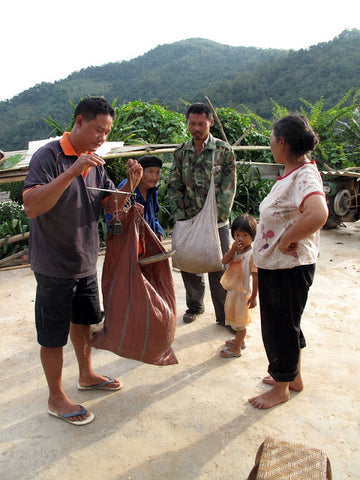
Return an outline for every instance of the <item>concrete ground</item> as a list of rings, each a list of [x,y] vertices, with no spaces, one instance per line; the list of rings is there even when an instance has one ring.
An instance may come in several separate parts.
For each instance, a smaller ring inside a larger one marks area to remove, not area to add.
[[[94,391],[81,393],[77,389],[77,365],[70,343],[65,349],[63,380],[65,389],[71,399],[84,405],[96,415],[95,421],[87,426],[75,427],[47,415],[47,387],[40,363],[33,318],[35,283],[31,269],[25,268],[0,272],[1,326],[0,347],[0,479],[5,480],[39,479],[84,480],[245,480],[253,465],[257,449],[267,436],[325,450],[331,462],[334,480],[360,479],[359,369],[360,324],[359,320],[360,282],[360,221],[333,230],[322,231],[322,247],[315,280],[303,319],[303,328],[308,344],[303,355],[304,392],[292,394],[289,402],[268,410],[256,410],[247,402],[248,398],[269,388],[260,381],[266,372],[267,362],[262,343],[258,307],[248,331],[247,346],[241,358],[225,359],[219,356],[219,350],[229,334],[226,328],[216,325],[208,290],[206,296],[206,312],[192,324],[184,324],[181,319],[186,306],[180,273],[173,273],[176,286],[178,313],[176,338],[173,346],[179,361],[179,365],[159,367],[121,358],[109,352],[97,350],[93,352],[93,364],[100,373],[120,378],[124,383],[123,391],[112,393]],[[99,257],[99,277],[101,273],[103,257]]]

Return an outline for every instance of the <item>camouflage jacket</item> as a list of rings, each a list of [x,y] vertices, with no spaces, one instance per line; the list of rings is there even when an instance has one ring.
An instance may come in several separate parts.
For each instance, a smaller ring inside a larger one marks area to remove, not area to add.
[[[214,165],[220,167],[216,169],[214,176],[215,188],[219,222],[228,221],[234,198],[236,186],[236,174],[234,153],[230,145],[223,141],[215,138],[210,134],[208,141],[197,158],[192,140],[181,145],[174,153],[174,161],[169,173],[168,192],[169,204],[174,220],[182,220],[194,217],[202,208],[205,202],[211,179],[212,159],[212,151],[216,150],[215,154]]]

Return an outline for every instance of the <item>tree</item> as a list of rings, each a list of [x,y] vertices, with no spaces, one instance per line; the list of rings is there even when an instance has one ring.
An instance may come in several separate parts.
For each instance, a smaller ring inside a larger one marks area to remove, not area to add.
[[[313,104],[301,98],[302,105],[299,110],[301,114],[305,115],[308,119],[310,124],[320,140],[319,145],[313,154],[313,158],[317,161],[320,166],[327,164],[335,169],[340,169],[356,165],[360,165],[360,159],[354,152],[359,151],[359,144],[350,142],[357,142],[357,136],[353,135],[349,136],[349,130],[356,130],[358,125],[356,119],[358,108],[358,101],[360,94],[360,88],[353,95],[353,89],[350,89],[335,105],[327,109],[324,109],[324,98],[322,97]],[[276,119],[287,114],[287,109],[280,106],[274,101],[273,114]],[[351,127],[345,129],[345,125],[351,125]],[[347,135],[342,134],[346,131]]]

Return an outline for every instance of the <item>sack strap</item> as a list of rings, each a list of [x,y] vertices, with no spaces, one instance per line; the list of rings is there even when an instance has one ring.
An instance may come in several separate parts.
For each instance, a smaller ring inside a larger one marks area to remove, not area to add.
[[[212,168],[211,172],[212,176],[214,175],[215,171],[215,156],[216,148],[215,148],[212,153]]]
[[[215,157],[216,149],[214,149],[212,153],[212,168],[211,172],[212,180],[212,182],[214,178],[214,174],[217,170],[218,168],[219,167],[215,165]],[[228,220],[224,222],[218,222],[217,227],[220,228],[229,225],[229,220]],[[215,185],[214,187],[214,196],[215,194]]]

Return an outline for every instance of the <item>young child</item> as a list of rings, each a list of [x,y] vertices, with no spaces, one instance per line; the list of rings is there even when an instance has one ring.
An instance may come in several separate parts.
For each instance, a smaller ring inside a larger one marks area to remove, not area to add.
[[[236,332],[235,338],[225,342],[225,347],[220,352],[221,356],[228,358],[241,356],[241,348],[245,348],[246,327],[252,321],[252,310],[256,305],[256,299],[258,288],[257,269],[253,261],[253,256],[252,243],[255,237],[257,224],[256,220],[247,214],[236,217],[231,226],[231,233],[234,241],[224,256],[222,262],[225,265],[230,264],[228,268],[234,269],[238,269],[236,273],[236,283],[231,287],[225,280],[225,276],[228,272],[227,278],[231,275],[230,270],[223,275],[221,282],[228,291],[225,304],[225,321],[226,325],[230,325]]]

